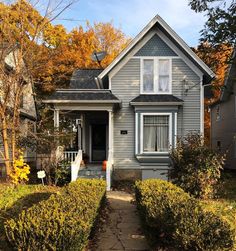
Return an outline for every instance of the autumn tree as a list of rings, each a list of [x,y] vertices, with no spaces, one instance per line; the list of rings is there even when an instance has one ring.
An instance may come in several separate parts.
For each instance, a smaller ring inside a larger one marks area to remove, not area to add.
[[[211,87],[207,86],[205,87],[204,112],[204,131],[206,144],[210,142],[210,120],[209,105],[217,101],[220,97],[221,91],[223,87],[224,83],[225,75],[227,71],[228,65],[228,61],[230,58],[232,50],[231,46],[225,44],[219,45],[215,47],[210,44],[206,42],[200,44],[197,48],[193,48],[193,51],[215,72],[216,76],[211,83]]]
[[[7,179],[9,177],[12,171],[13,164],[17,157],[17,152],[20,118],[21,104],[21,100],[26,83],[32,81],[31,77],[36,70],[39,69],[44,62],[37,60],[35,55],[37,54],[39,46],[43,45],[45,31],[50,28],[50,22],[73,3],[73,1],[61,1],[53,6],[51,5],[52,1],[48,1],[48,5],[44,9],[45,14],[42,16],[31,1],[19,0],[11,3],[0,3],[0,79],[1,83],[0,90],[0,129],[4,152],[1,152],[1,157],[3,157],[6,169]],[[39,1],[34,2],[39,4]]]
[[[85,28],[80,26],[67,33],[65,29],[62,25],[51,26],[44,35],[45,43],[40,47],[42,47],[35,56],[40,60],[48,59],[45,65],[42,65],[41,69],[37,69],[34,73],[34,77],[37,83],[38,89],[44,92],[49,92],[59,87],[65,87],[68,83],[73,70],[80,68],[80,69],[91,68],[104,68],[111,63],[114,58],[126,47],[130,40],[120,29],[115,28],[112,22],[106,23],[95,23],[92,26],[88,21]],[[107,56],[102,61],[101,66],[96,62],[91,59],[91,56],[94,51],[103,51],[103,50],[107,52]]]

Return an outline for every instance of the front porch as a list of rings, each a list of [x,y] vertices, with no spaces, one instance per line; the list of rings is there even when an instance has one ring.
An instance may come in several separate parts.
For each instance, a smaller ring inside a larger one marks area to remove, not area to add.
[[[73,136],[70,140],[64,147],[63,154],[63,158],[71,167],[71,181],[75,181],[78,177],[91,178],[106,179],[107,185],[107,190],[110,190],[111,184],[111,177],[113,161],[113,108],[110,107],[105,110],[98,109],[99,107],[93,108],[97,110],[88,109],[86,107],[78,109],[69,109],[66,107],[60,109],[57,107],[54,111],[54,127],[61,130],[62,123],[66,121],[69,122]],[[106,161],[106,168],[104,168],[104,161]]]

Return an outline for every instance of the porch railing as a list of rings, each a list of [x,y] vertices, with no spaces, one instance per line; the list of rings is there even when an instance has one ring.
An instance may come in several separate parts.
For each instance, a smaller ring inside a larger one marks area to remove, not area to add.
[[[82,150],[79,150],[77,153],[76,157],[75,157],[74,161],[71,162],[71,181],[75,181],[76,180],[78,176],[78,172],[79,172],[83,154]]]
[[[71,163],[74,161],[75,161],[76,157],[78,153],[78,151],[64,151],[64,160]]]

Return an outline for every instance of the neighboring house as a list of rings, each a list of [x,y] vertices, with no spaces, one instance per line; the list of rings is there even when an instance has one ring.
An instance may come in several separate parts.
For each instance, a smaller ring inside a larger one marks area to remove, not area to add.
[[[21,134],[27,137],[27,132],[30,130],[34,132],[36,127],[36,117],[37,119],[36,111],[35,102],[33,94],[32,84],[30,80],[26,79],[25,78],[25,83],[23,93],[21,100],[20,117],[20,130]],[[10,75],[10,71],[14,70],[15,65],[13,51],[9,51],[9,52],[6,56],[5,61],[6,67]],[[36,159],[36,153],[29,148],[27,148],[24,153],[25,161],[31,165],[35,165]],[[4,161],[1,155],[0,156],[0,177],[4,176],[5,172],[4,165]],[[0,135],[0,151],[4,154],[4,150],[2,142],[1,133]],[[1,97],[1,87],[4,83],[0,78],[0,99]],[[14,53],[17,53],[16,49],[14,49]],[[9,107],[12,107],[10,103]]]
[[[66,89],[58,90],[43,102],[53,105],[55,113],[54,119],[55,127],[59,127],[61,113],[77,118],[78,132],[78,147],[89,159],[87,166],[92,172],[93,166],[89,163],[98,163],[106,158],[113,169],[113,177],[117,179],[134,178],[132,179],[160,178],[167,179],[167,174],[170,167],[169,149],[175,146],[178,137],[181,137],[192,131],[204,132],[204,85],[209,83],[214,76],[213,72],[198,58],[186,44],[160,17],[156,16],[132,41],[108,67],[103,70],[76,70],[72,77],[70,86]],[[72,179],[77,178],[72,175]]]
[[[211,106],[211,144],[212,148],[220,151],[223,153],[227,153],[226,166],[225,164],[225,168],[236,169],[236,48],[232,54],[232,58],[226,77],[223,90],[220,97],[220,100]]]

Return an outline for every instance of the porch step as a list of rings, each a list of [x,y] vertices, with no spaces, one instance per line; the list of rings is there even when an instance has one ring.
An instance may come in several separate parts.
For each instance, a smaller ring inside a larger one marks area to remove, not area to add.
[[[106,177],[106,172],[101,170],[96,170],[86,169],[82,169],[84,170],[80,170],[78,173],[78,178],[86,178],[90,179],[94,178],[101,179],[105,179]]]

